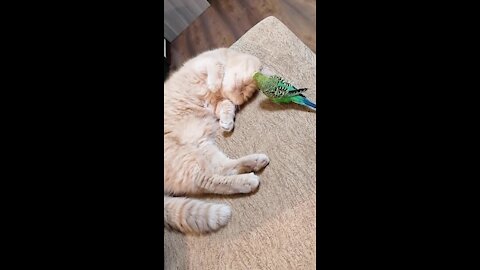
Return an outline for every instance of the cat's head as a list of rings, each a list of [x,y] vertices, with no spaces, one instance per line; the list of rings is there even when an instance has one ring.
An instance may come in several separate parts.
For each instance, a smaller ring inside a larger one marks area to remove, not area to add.
[[[231,101],[236,105],[241,105],[244,103],[253,96],[253,95],[258,89],[257,85],[255,83],[252,78],[252,80],[251,81],[243,83],[239,85],[232,88],[223,88],[223,96],[230,100]]]
[[[222,95],[231,101],[236,105],[241,105],[247,101],[258,89],[258,88],[253,78],[254,73],[260,70],[261,64],[260,60],[255,56],[244,54],[239,54],[230,58],[225,70],[222,86]]]

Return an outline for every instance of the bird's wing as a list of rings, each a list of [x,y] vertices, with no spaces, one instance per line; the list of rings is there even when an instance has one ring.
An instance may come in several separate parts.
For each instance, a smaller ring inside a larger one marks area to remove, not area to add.
[[[302,89],[297,89],[289,90],[287,94],[287,96],[294,96],[301,95],[301,93],[306,91],[309,89],[307,88],[300,88]]]

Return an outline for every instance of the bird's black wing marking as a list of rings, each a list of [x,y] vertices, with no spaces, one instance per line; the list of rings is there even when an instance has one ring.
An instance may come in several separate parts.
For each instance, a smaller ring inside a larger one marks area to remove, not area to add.
[[[292,90],[288,92],[288,96],[294,96],[299,95],[299,94],[308,90],[308,88],[302,88],[300,89]]]

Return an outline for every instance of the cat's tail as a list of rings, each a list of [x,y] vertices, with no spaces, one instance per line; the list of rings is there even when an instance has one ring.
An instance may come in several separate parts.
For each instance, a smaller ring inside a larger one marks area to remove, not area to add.
[[[227,205],[210,203],[198,200],[180,197],[172,197],[164,196],[164,226],[167,228],[176,230],[185,233],[206,233],[215,231],[226,225],[229,221],[231,217],[231,208]]]

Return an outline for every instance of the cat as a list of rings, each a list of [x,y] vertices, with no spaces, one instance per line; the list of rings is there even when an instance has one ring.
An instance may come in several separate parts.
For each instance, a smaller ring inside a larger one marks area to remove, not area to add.
[[[253,79],[253,74],[261,69],[261,62],[257,57],[227,48],[219,48],[202,53],[184,63],[179,69],[170,74],[164,84],[164,227],[185,233],[207,233],[215,231],[226,225],[231,217],[231,206],[183,197],[173,197],[169,195],[182,196],[201,194],[225,194],[248,193],[255,191],[259,185],[259,177],[253,173],[269,165],[269,158],[264,154],[252,154],[236,159],[228,158],[215,144],[215,137],[218,130],[233,132],[236,107],[245,103],[258,89]]]

